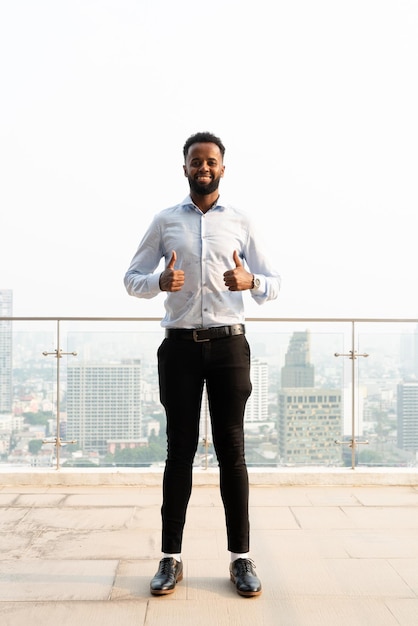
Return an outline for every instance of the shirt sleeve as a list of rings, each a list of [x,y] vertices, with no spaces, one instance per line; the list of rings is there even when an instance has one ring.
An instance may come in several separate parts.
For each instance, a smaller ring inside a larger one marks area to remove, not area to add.
[[[265,247],[258,234],[256,233],[253,225],[249,223],[247,244],[244,251],[245,259],[250,271],[254,274],[254,277],[259,279],[260,285],[250,291],[252,298],[260,305],[267,301],[277,299],[280,289],[281,279],[279,274],[267,257],[265,251]]]
[[[162,292],[159,285],[160,272],[156,272],[161,260],[164,255],[162,248],[159,223],[156,217],[148,229],[139,245],[137,250],[125,275],[124,282],[127,292],[132,296],[149,299],[154,297]]]

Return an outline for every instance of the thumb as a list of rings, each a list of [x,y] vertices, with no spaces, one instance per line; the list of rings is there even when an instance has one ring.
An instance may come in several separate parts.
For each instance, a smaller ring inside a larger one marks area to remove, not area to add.
[[[234,250],[233,257],[234,262],[237,268],[238,267],[242,267],[242,263],[240,259],[236,250]]]
[[[173,250],[172,253],[172,255],[167,267],[167,269],[172,269],[173,271],[175,263],[177,259],[177,256],[175,250]]]

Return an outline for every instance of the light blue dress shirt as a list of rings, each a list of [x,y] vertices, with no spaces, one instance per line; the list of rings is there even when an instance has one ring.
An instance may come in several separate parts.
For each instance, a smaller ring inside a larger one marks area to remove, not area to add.
[[[177,256],[175,268],[184,270],[184,285],[179,292],[166,292],[165,307],[166,313],[160,325],[169,328],[202,328],[235,324],[245,322],[242,291],[229,291],[224,282],[223,276],[224,272],[235,267],[232,252],[237,251],[246,268],[260,280],[260,286],[250,292],[255,301],[260,304],[277,297],[281,279],[261,250],[249,218],[244,213],[220,201],[205,213],[201,212],[189,195],[183,202],[157,214],[144,236],[132,260],[124,280],[128,293],[139,298],[151,298],[161,293],[159,285],[160,271],[156,271],[163,257],[167,266],[175,249]]]

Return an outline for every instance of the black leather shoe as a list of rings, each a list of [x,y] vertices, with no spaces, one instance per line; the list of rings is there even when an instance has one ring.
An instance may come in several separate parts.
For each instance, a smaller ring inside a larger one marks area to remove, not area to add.
[[[182,561],[178,562],[172,557],[168,557],[161,559],[157,573],[155,575],[151,581],[150,586],[151,594],[156,595],[164,595],[172,593],[174,591],[176,583],[181,581],[183,578],[183,565]]]
[[[257,596],[261,594],[261,583],[256,574],[254,562],[250,559],[244,558],[240,558],[230,563],[230,575],[231,581],[235,584],[238,594],[247,597]]]

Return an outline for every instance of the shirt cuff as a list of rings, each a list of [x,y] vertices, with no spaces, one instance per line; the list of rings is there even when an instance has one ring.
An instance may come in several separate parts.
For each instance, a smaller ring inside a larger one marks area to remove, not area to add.
[[[157,294],[163,291],[160,288],[159,281],[161,273],[160,271],[159,273],[153,274],[149,279],[149,289],[151,293],[153,293]]]

